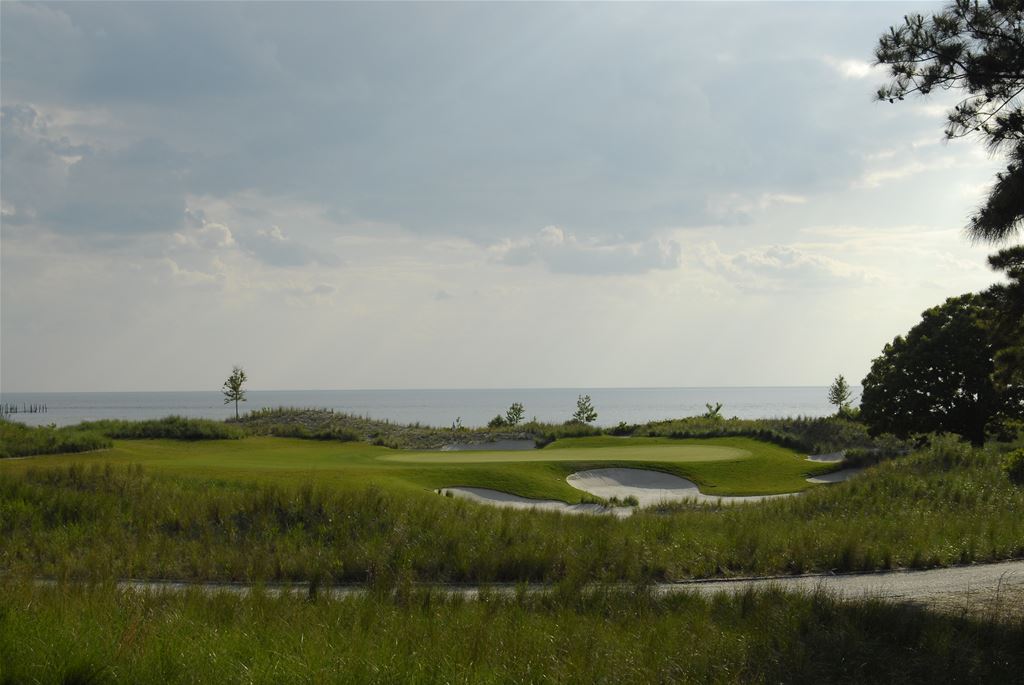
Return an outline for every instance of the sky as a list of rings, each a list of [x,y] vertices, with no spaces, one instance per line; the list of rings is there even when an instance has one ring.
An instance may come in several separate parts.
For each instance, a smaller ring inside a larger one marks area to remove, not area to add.
[[[858,383],[884,345],[916,324],[923,309],[998,281],[984,259],[995,247],[971,244],[962,231],[1001,166],[976,140],[942,141],[950,93],[891,104],[873,101],[887,74],[870,63],[878,36],[908,13],[935,11],[941,4],[879,3],[68,3],[2,2],[0,6],[0,390],[9,391],[217,390],[235,364],[245,367],[251,389],[626,387],[826,385],[839,373]]]

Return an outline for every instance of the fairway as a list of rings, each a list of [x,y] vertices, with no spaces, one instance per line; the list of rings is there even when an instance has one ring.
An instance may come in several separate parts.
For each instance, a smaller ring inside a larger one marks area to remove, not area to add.
[[[691,444],[668,445],[664,444],[636,445],[629,445],[606,447],[581,446],[574,449],[554,449],[503,451],[424,452],[405,451],[379,457],[383,461],[429,464],[491,463],[495,462],[618,461],[642,460],[646,462],[663,462],[667,463],[724,461],[744,459],[751,456],[751,451],[733,447]]]
[[[702,440],[675,440],[663,438],[622,438],[600,437],[560,440],[540,450],[449,452],[402,451],[356,442],[345,443],[270,437],[185,442],[166,440],[117,440],[113,449],[85,453],[33,457],[29,459],[0,461],[0,471],[17,472],[32,468],[73,464],[139,464],[152,473],[164,473],[207,480],[275,482],[286,486],[307,483],[342,489],[375,486],[426,495],[437,489],[457,486],[486,488],[533,498],[579,503],[583,494],[565,481],[571,473],[598,467],[632,467],[660,470],[696,482],[704,493],[716,495],[760,495],[802,491],[812,486],[803,478],[833,470],[834,466],[810,463],[791,450],[747,438],[717,438]]]

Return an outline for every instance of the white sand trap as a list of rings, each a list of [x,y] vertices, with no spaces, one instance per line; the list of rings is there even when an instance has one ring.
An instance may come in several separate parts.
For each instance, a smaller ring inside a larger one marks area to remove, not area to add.
[[[866,469],[862,468],[850,467],[852,468],[843,469],[822,475],[806,478],[806,482],[817,484],[831,484],[843,482],[859,474]]]
[[[467,487],[451,487],[442,489],[438,492],[443,495],[450,492],[454,496],[489,505],[520,509],[536,509],[558,511],[567,513],[596,514],[610,512],[620,514],[616,507],[610,510],[599,504],[577,504],[573,505],[557,500],[547,500],[531,499],[500,491],[485,488]],[[622,513],[627,516],[632,510],[624,509]]]
[[[481,443],[451,444],[445,445],[440,448],[441,452],[452,451],[509,451],[532,450],[536,449],[536,444],[534,440],[507,439]]]
[[[697,485],[691,481],[667,473],[643,469],[621,468],[603,468],[574,473],[567,477],[567,481],[571,486],[602,498],[608,499],[615,496],[621,499],[632,496],[636,498],[641,507],[664,502],[688,501],[726,504],[759,502],[764,500],[790,496],[795,493],[749,496],[718,496],[702,494]]]
[[[838,463],[845,460],[845,450],[826,454],[816,455],[810,455],[805,458],[809,461],[820,463]]]

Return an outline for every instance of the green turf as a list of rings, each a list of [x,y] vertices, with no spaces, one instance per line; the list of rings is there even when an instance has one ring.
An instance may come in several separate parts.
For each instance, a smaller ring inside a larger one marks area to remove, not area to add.
[[[0,469],[17,471],[32,467],[76,463],[140,464],[146,468],[211,480],[269,480],[287,483],[314,481],[341,487],[374,484],[386,487],[423,490],[454,486],[471,486],[500,490],[528,497],[578,502],[584,493],[566,484],[564,477],[577,470],[616,466],[651,468],[673,473],[697,482],[706,493],[722,495],[770,494],[799,491],[813,486],[804,481],[805,476],[830,471],[832,466],[809,463],[792,450],[746,438],[718,438],[698,440],[673,440],[654,438],[588,438],[561,440],[541,450],[473,452],[433,452],[397,451],[361,443],[336,443],[272,437],[252,437],[239,440],[187,442],[163,440],[117,440],[113,449],[86,454],[41,456],[19,461],[0,461]]]

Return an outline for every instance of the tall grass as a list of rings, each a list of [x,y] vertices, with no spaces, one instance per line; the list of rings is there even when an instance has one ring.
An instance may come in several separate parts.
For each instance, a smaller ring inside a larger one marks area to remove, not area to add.
[[[753,506],[667,505],[623,520],[493,508],[423,492],[360,485],[284,487],[151,475],[138,468],[89,467],[34,468],[22,475],[0,474],[0,570],[63,578],[170,578],[188,580],[312,580],[326,583],[381,582],[399,578],[440,582],[557,581],[566,579],[639,581],[768,573],[918,568],[1024,556],[1024,489],[1012,484],[1001,469],[1002,455],[942,438],[921,454],[880,465],[851,482]]]
[[[71,427],[57,428],[53,426],[45,426],[31,427],[21,423],[0,418],[0,458],[6,458],[41,454],[74,453],[112,447],[112,441],[95,430],[86,430],[79,427]]]
[[[657,597],[648,592],[581,591],[569,587],[546,593],[484,594],[479,602],[418,590],[311,601],[257,592],[248,596],[122,592],[106,587],[49,587],[9,583],[0,587],[0,682],[122,682],[271,683],[314,682],[363,683],[644,683],[667,682],[736,683],[853,683],[1018,682],[1024,665],[1024,625],[983,618],[954,617],[879,601],[839,602],[823,594],[796,596],[771,591],[710,598],[688,595]]]
[[[177,416],[170,416],[159,419],[134,421],[122,420],[104,420],[80,423],[78,429],[99,433],[113,439],[167,439],[193,441],[204,440],[239,439],[245,436],[246,432],[237,426],[218,421]]]

